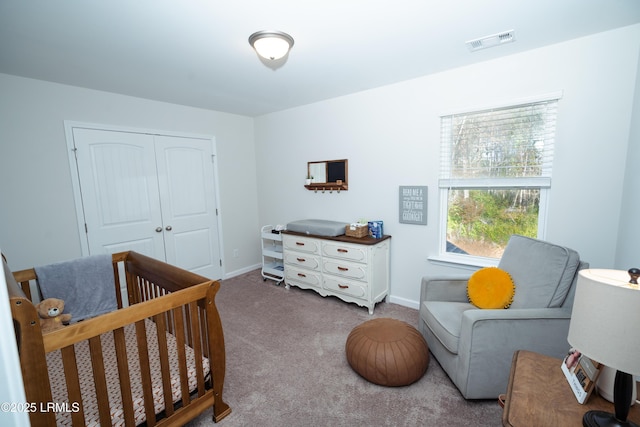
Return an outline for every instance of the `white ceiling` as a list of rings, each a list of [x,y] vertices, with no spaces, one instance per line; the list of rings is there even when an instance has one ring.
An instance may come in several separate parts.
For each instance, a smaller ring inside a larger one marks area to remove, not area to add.
[[[225,0],[0,0],[0,73],[10,74],[174,103],[251,116],[256,116],[405,80],[640,22],[640,0]],[[285,62],[275,69],[263,64],[246,41],[253,32],[266,29],[280,30],[292,35],[296,43]],[[471,53],[465,41],[513,29],[517,42]]]

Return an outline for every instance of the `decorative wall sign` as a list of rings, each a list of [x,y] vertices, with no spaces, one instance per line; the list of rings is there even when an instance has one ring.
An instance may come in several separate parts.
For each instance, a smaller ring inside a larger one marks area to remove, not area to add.
[[[428,186],[399,186],[399,222],[409,224],[427,225],[427,204]]]

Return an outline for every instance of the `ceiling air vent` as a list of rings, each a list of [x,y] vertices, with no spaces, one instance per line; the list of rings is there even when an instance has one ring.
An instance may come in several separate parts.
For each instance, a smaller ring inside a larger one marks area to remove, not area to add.
[[[470,51],[475,51],[488,48],[515,41],[515,34],[514,30],[507,31],[484,37],[472,40],[465,42]]]

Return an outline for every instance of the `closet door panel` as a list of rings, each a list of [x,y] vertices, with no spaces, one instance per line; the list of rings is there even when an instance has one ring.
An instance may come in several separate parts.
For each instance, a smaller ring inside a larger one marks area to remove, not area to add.
[[[157,172],[164,228],[165,248],[167,262],[213,279],[221,279],[221,272],[215,199],[215,191],[213,167],[213,147],[210,140],[191,138],[163,136],[156,136],[155,140]]]
[[[154,231],[162,225],[158,185],[157,181],[153,137],[149,135],[78,128],[74,128],[73,132],[79,179],[80,180],[89,250],[90,254],[111,253],[123,250],[134,250],[161,260],[165,260],[163,233]]]

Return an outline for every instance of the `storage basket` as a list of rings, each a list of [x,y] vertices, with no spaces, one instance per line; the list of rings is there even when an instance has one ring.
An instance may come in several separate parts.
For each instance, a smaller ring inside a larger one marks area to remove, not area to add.
[[[365,224],[361,226],[353,226],[349,225],[345,226],[345,234],[348,236],[352,237],[361,238],[367,236],[369,233],[369,228],[367,224]]]

